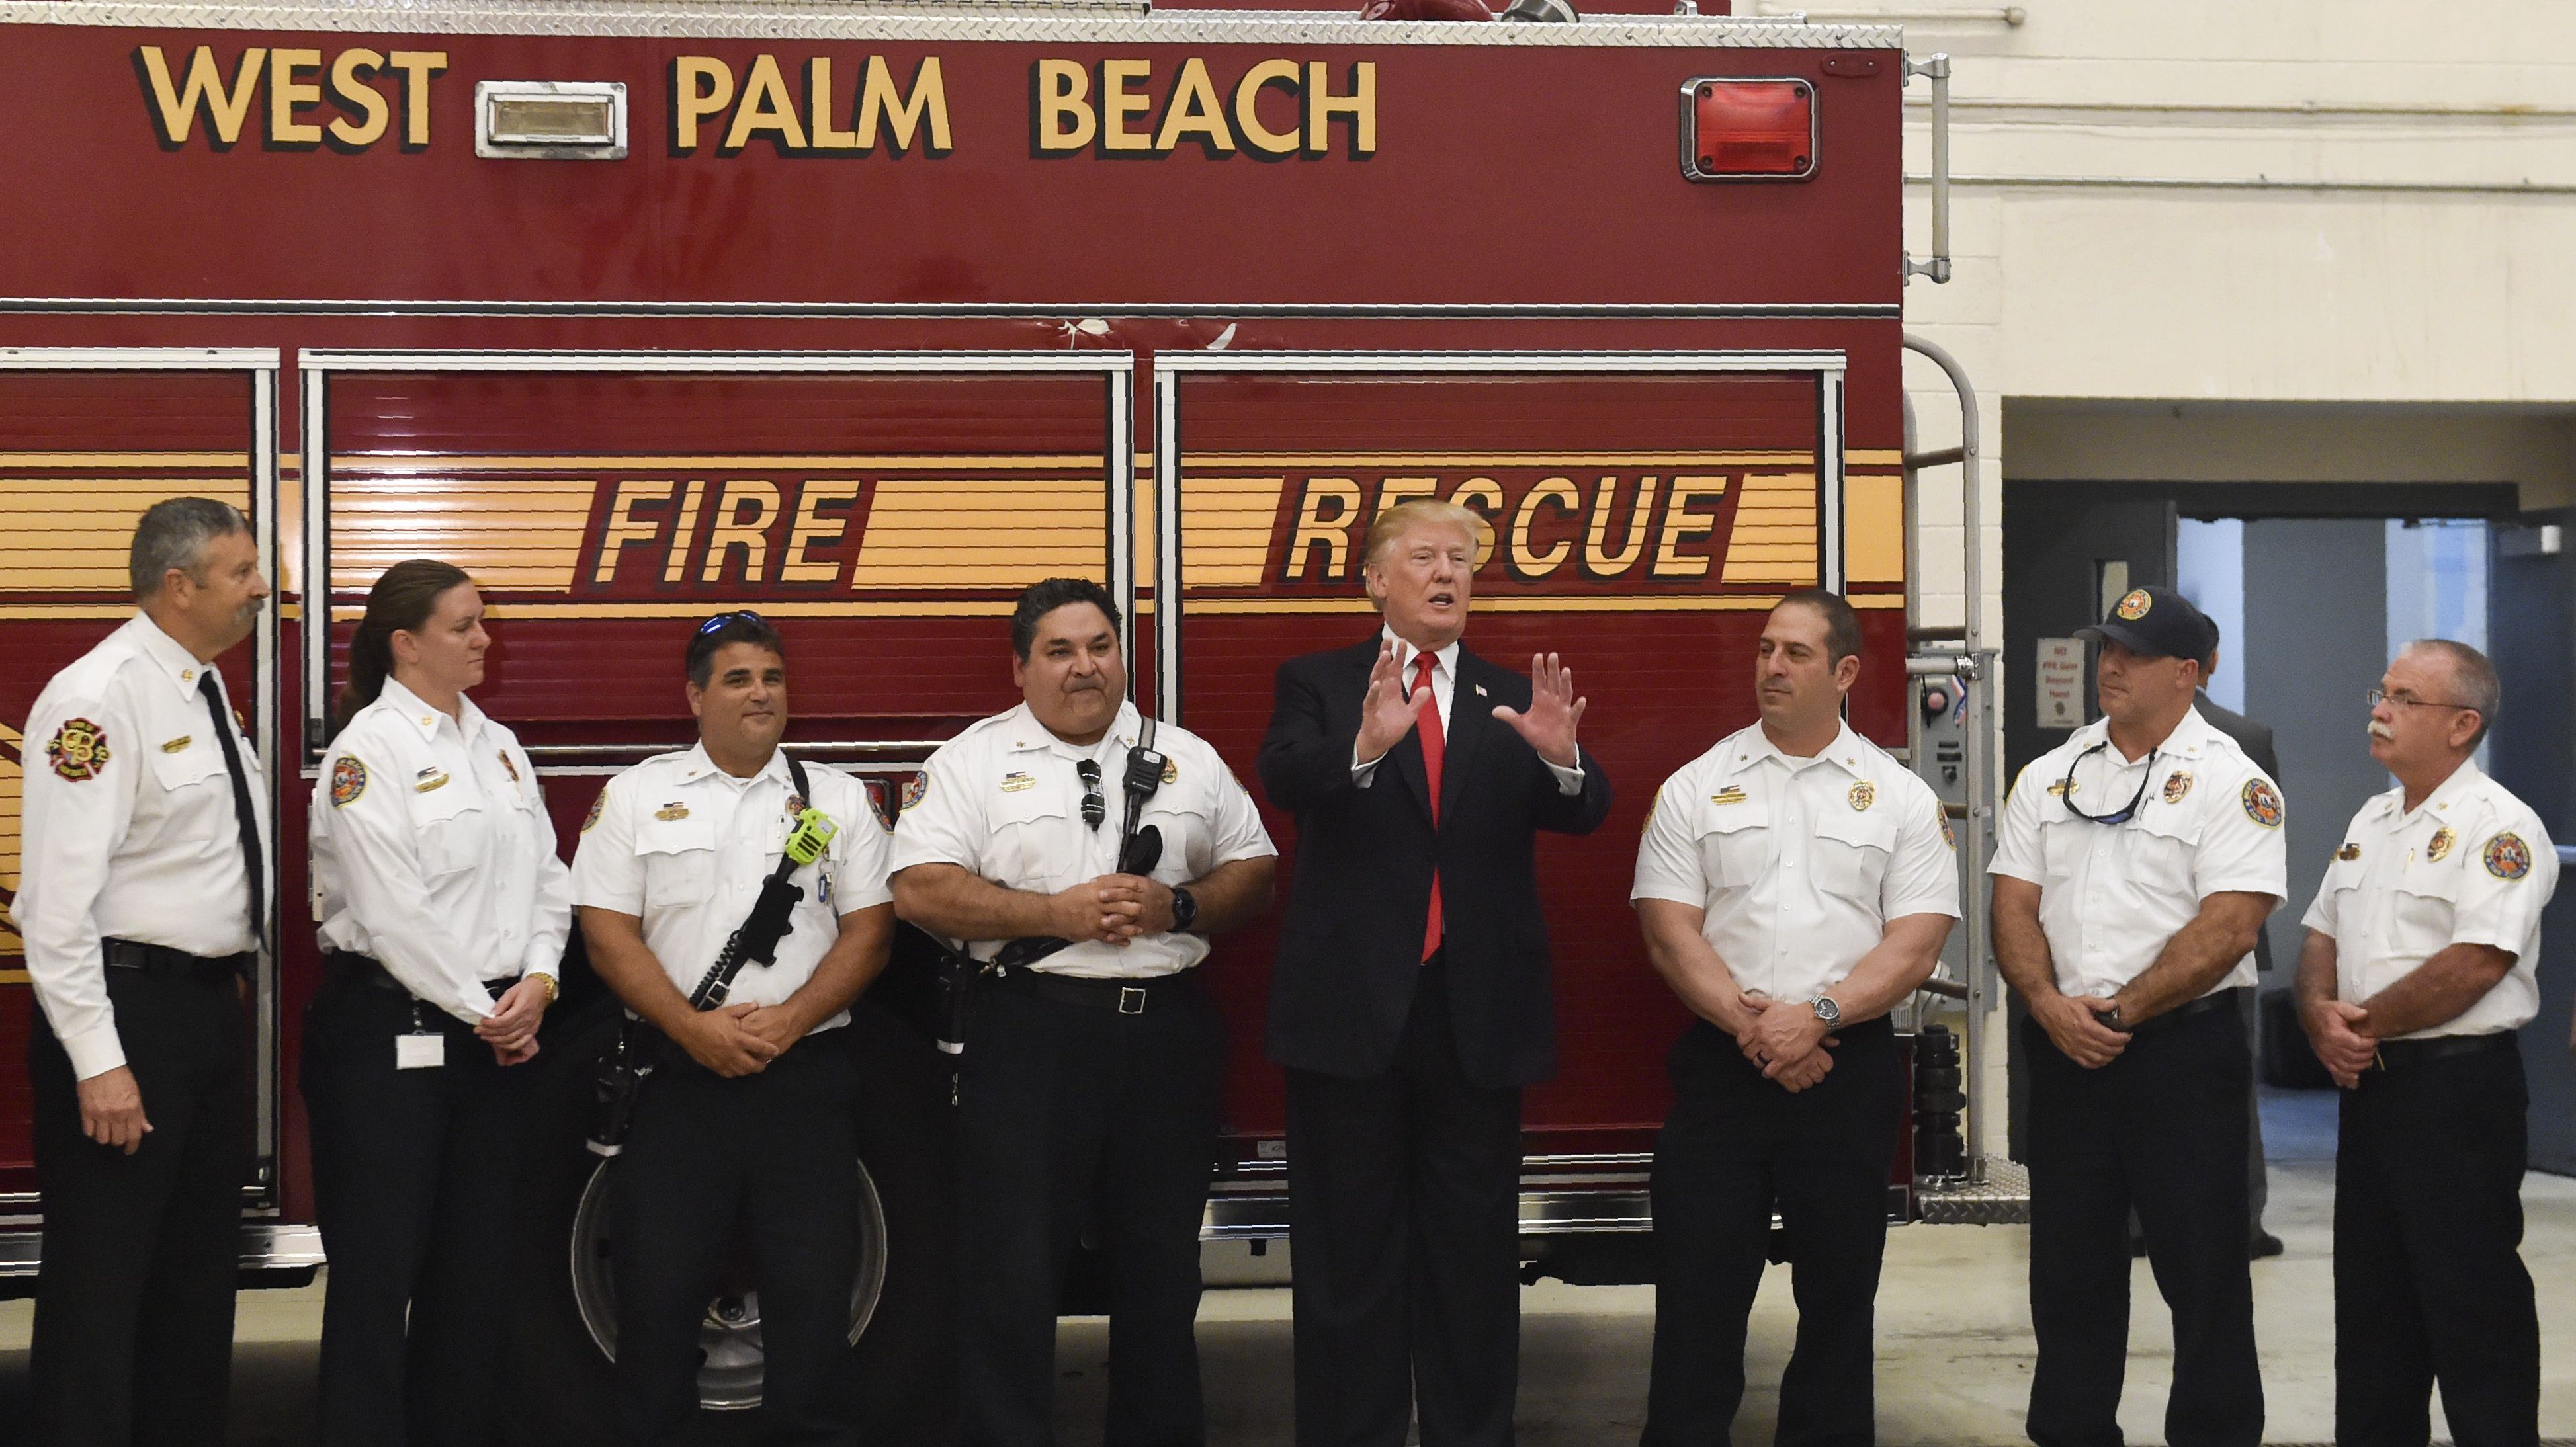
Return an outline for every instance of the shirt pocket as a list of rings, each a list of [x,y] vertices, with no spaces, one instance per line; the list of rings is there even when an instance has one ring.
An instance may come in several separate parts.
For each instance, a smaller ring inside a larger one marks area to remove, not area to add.
[[[163,792],[175,795],[197,788],[210,788],[222,791],[229,797],[229,773],[216,742],[204,736],[202,727],[196,736],[188,739],[185,746],[176,752],[156,752],[151,757],[152,770]]]
[[[2127,865],[2130,876],[2143,883],[2165,885],[2196,896],[2195,857],[2204,822],[2198,815],[2171,808],[2157,808],[2144,813],[2126,826],[2130,831]]]
[[[418,833],[418,850],[424,876],[433,882],[471,869],[489,859],[492,847],[492,816],[480,798],[452,787],[415,796],[414,820]]]
[[[1729,897],[1738,897],[1758,884],[1771,867],[1775,836],[1767,817],[1754,807],[1720,805],[1704,824],[1698,843],[1705,876],[1711,888]]]
[[[1090,877],[1088,843],[1094,832],[1083,827],[1069,791],[1036,786],[1000,794],[992,806],[988,876],[1007,888],[1052,891]],[[1123,799],[1109,798],[1109,814],[1097,833],[1110,837],[1123,815]]]
[[[1217,865],[1212,856],[1216,831],[1211,802],[1192,798],[1168,799],[1160,794],[1145,807],[1138,830],[1150,825],[1160,832],[1160,853],[1150,876],[1167,883],[1184,884],[1209,872]]]
[[[712,897],[715,879],[715,842],[711,820],[693,817],[667,820],[652,817],[639,822],[634,849],[643,864],[647,908],[654,911],[703,904]]]
[[[2453,861],[2434,862],[2422,858],[2419,845],[2418,854],[2401,871],[2395,883],[2392,905],[2395,926],[2403,933],[2403,941],[2391,942],[2425,946],[2428,955],[2448,945],[2454,928],[2456,904],[2461,884],[2461,869]]]
[[[2045,822],[2039,827],[2043,880],[2049,884],[2058,884],[2072,879],[2078,872],[2086,855],[2104,837],[2099,831],[2114,828],[2071,817]]]
[[[1826,814],[1816,822],[1810,856],[1817,887],[1824,892],[1874,909],[1880,900],[1885,875],[1896,842],[1897,826],[1892,812],[1873,810],[1842,815]]]

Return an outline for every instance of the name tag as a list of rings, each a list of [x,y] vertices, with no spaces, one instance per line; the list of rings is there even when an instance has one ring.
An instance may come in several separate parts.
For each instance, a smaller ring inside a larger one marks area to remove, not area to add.
[[[422,1034],[406,1033],[396,1037],[396,1068],[403,1070],[443,1067],[445,1036],[438,1033]]]

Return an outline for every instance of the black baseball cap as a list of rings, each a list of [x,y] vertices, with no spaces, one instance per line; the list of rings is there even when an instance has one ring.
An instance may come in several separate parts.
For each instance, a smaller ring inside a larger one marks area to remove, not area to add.
[[[2166,587],[2151,585],[2132,589],[2118,600],[2100,624],[2077,629],[2076,636],[2092,640],[2118,642],[2132,653],[2145,658],[2179,657],[2205,661],[2220,641],[2217,626],[2180,593]]]

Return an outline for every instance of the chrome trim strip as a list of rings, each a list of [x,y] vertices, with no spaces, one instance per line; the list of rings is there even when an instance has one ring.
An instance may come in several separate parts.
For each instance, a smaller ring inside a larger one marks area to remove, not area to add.
[[[11,0],[0,4],[0,22],[174,29],[318,30],[403,34],[433,33],[717,39],[843,39],[884,41],[1354,45],[1520,48],[1660,47],[1816,50],[1902,48],[1902,27],[1848,23],[1813,25],[1743,18],[1622,15],[1563,24],[1361,21],[1344,11],[1169,12],[1136,16],[1065,7],[879,3],[830,7],[793,0],[699,0],[662,6],[631,0],[340,0],[331,3],[177,3],[173,0]]]
[[[668,300],[574,301],[435,299],[331,299],[32,297],[0,297],[0,314],[78,314],[408,317],[545,317],[976,320],[1118,318],[1601,320],[1638,319],[1711,320],[1899,320],[1901,303],[1817,302],[1795,303],[1305,303],[1237,302],[1161,303],[672,301]]]
[[[281,366],[281,353],[275,348],[200,348],[0,347],[0,370],[274,370]]]
[[[1181,552],[1181,487],[1178,371],[1164,365],[1158,355],[1154,369],[1155,438],[1157,530],[1156,579],[1157,694],[1160,716],[1177,724],[1181,722],[1183,658],[1180,644]]]
[[[1158,352],[1153,363],[1157,371],[1250,373],[1537,372],[1541,373],[1811,371],[1839,375],[1846,366],[1845,354],[1837,350],[1710,351],[1589,350],[1585,351],[1427,350],[1313,351],[1284,350],[1240,352]]]
[[[1646,1231],[1652,1227],[1650,1198],[1644,1190],[1523,1190],[1518,1197],[1519,1232],[1524,1236]],[[1281,1239],[1291,1236],[1288,1198],[1283,1194],[1212,1198],[1203,1212],[1201,1240]]]
[[[254,638],[254,690],[259,727],[255,744],[264,780],[279,780],[279,736],[285,727],[281,656],[283,642],[279,433],[279,362],[275,360],[252,369],[252,491],[258,556],[272,587]],[[288,918],[275,883],[285,872],[277,867],[266,893],[268,909],[265,925],[270,945],[254,969],[256,1086],[255,1149],[262,1183],[273,1193],[280,1183],[279,1027],[281,951],[277,948]],[[272,862],[282,863],[284,850],[274,815],[270,822]]]
[[[318,1227],[245,1221],[241,1231],[239,1265],[242,1270],[285,1270],[318,1267],[326,1263]],[[23,1278],[36,1276],[41,1259],[42,1231],[0,1231],[0,1278]]]

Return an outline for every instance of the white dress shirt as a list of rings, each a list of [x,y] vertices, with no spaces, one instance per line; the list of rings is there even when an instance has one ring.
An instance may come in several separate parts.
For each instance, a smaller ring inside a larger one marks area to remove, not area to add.
[[[2454,943],[2493,946],[2514,956],[2509,973],[2461,1015],[2401,1039],[2484,1034],[2518,1029],[2538,1012],[2536,975],[2542,915],[2558,881],[2559,859],[2540,819],[2527,805],[2468,761],[2411,812],[2404,808],[2402,787],[2371,798],[2355,815],[2302,923],[2335,940],[2338,998],[2360,1005]]]
[[[717,768],[702,746],[645,760],[610,779],[583,830],[571,872],[574,902],[641,918],[644,940],[682,996],[692,995],[757,900],[763,881],[778,863],[804,801],[797,798],[785,753],[774,751],[762,771],[745,780]],[[731,986],[728,1004],[782,1004],[807,982],[839,934],[839,917],[891,901],[886,872],[888,833],[858,781],[826,765],[805,765],[817,807],[839,827],[824,856],[788,877],[804,890],[772,965],[746,965]],[[817,1029],[847,1024],[845,1010]]]
[[[1445,741],[1455,714],[1456,661],[1460,645],[1454,641],[1433,654],[1434,664],[1431,676],[1434,708],[1442,722]],[[1391,627],[1382,627],[1380,639],[1394,643],[1396,662],[1400,671],[1400,686],[1410,697],[1414,687],[1415,661],[1420,651],[1392,631]],[[1566,767],[1541,759],[1557,781],[1560,792],[1569,795],[1581,794],[1585,783],[1579,754],[1576,766]],[[1355,741],[1352,775],[1356,787],[1369,788],[1383,756],[1363,762],[1358,757],[1358,746]],[[1489,710],[1492,706],[1489,699],[1484,704]]]
[[[23,862],[12,918],[23,938],[33,991],[79,1080],[126,1064],[104,977],[101,941],[109,936],[219,959],[257,948],[230,773],[200,686],[210,668],[140,613],[48,682],[29,715],[24,735]],[[265,782],[256,749],[236,725],[228,698],[223,706],[249,785],[264,871],[271,871]]]
[[[2194,708],[2163,743],[2135,762],[2106,747],[2109,722],[2097,719],[2024,769],[2005,805],[1990,873],[2041,885],[2040,917],[2060,991],[2071,996],[2109,996],[2143,973],[2211,895],[2228,892],[2286,896],[2285,808],[2275,783]],[[2068,805],[2070,769],[2072,798],[2091,815],[2114,815],[2146,786],[2134,816],[2115,826],[2080,817]],[[2214,985],[2211,992],[2256,983],[2251,952]]]
[[[1925,782],[1844,725],[1831,745],[1810,759],[1783,754],[1758,723],[1728,737],[1676,772],[1658,791],[1641,840],[1631,898],[1666,900],[1705,910],[1702,933],[1741,989],[1781,1000],[1810,1000],[1833,989],[1883,937],[1888,921],[1916,914],[1960,915],[1958,866],[1939,800]]]
[[[928,863],[951,863],[1008,889],[1048,895],[1116,871],[1126,803],[1122,785],[1128,756],[1141,734],[1142,716],[1126,703],[1100,741],[1087,745],[1070,744],[1051,733],[1024,704],[971,725],[932,755],[922,775],[905,795],[892,849],[892,870]],[[1158,725],[1152,747],[1169,758],[1161,786],[1139,814],[1139,826],[1159,829],[1163,850],[1149,877],[1169,886],[1185,885],[1234,860],[1276,855],[1255,803],[1212,746],[1177,726]],[[1144,934],[1122,946],[1094,940],[1077,942],[1032,963],[1030,969],[1082,978],[1141,979],[1171,975],[1199,964],[1209,952],[1209,940],[1194,932]],[[1097,829],[1084,825],[1078,761],[1093,760],[1100,766],[1104,819]],[[993,959],[1007,940],[949,941],[978,959]]]
[[[316,783],[309,817],[314,913],[325,948],[373,957],[417,998],[471,1024],[489,1016],[493,1002],[484,980],[558,971],[570,925],[571,883],[533,766],[511,731],[488,718],[470,698],[461,700],[461,722],[429,706],[398,681],[387,679],[377,700],[359,711],[334,741]]]

